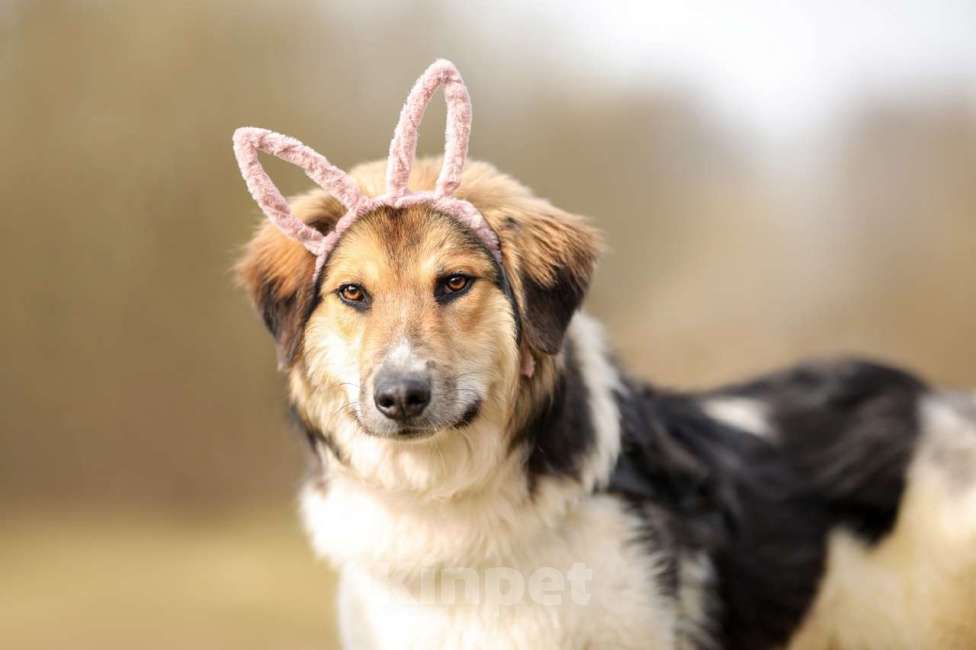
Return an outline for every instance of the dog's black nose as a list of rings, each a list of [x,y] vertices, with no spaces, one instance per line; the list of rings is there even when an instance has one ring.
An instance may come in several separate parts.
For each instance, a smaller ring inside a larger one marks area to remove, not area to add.
[[[424,411],[431,399],[431,383],[428,375],[416,373],[382,373],[376,380],[374,391],[374,402],[379,411],[388,418],[400,421],[404,421],[419,415]]]

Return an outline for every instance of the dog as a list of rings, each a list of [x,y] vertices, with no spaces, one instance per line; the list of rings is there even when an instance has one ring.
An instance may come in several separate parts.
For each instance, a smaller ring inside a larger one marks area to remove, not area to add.
[[[343,646],[356,649],[467,648],[885,649],[976,648],[976,395],[934,388],[912,373],[867,360],[845,359],[808,363],[741,383],[693,394],[656,387],[632,377],[615,359],[596,320],[580,310],[602,247],[601,237],[588,220],[561,210],[487,163],[471,162],[459,176],[455,196],[476,208],[498,238],[498,256],[467,225],[424,202],[360,210],[325,259],[271,223],[261,225],[235,270],[274,339],[293,412],[309,442],[312,470],[301,495],[301,514],[315,550],[340,570],[338,608]],[[335,193],[319,189],[290,200],[288,210],[313,234],[330,235],[348,212]],[[364,197],[381,197],[390,175],[378,161],[357,167],[348,174]],[[409,186],[418,192],[438,188],[441,160],[421,159],[409,171]]]

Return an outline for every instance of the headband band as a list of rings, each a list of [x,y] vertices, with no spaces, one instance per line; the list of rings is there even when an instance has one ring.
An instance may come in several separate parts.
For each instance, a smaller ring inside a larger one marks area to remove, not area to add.
[[[386,176],[386,193],[378,197],[365,197],[354,180],[320,154],[293,138],[264,129],[245,127],[236,130],[233,138],[235,155],[249,191],[264,213],[285,235],[299,242],[316,257],[316,278],[344,232],[365,214],[384,206],[400,208],[426,203],[438,212],[454,218],[472,231],[482,242],[497,261],[501,261],[498,237],[478,210],[470,203],[453,195],[459,186],[467,156],[472,114],[469,94],[457,69],[450,61],[438,60],[428,67],[412,88],[402,109],[390,146]],[[292,213],[286,200],[270,178],[258,159],[259,150],[303,168],[308,177],[338,200],[347,209],[330,233],[324,234],[306,224]],[[447,117],[443,163],[433,191],[410,192],[407,184],[415,159],[419,130],[425,111],[437,89],[443,85],[447,107]]]

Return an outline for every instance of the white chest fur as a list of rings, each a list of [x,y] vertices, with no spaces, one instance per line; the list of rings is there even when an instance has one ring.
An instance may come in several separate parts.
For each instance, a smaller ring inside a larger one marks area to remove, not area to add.
[[[303,499],[303,511],[317,550],[340,566],[342,574],[339,602],[344,647],[360,649],[505,648],[558,649],[673,647],[674,614],[668,603],[655,592],[655,558],[633,542],[636,522],[615,498],[595,495],[568,507],[556,521],[542,521],[533,513],[483,513],[462,527],[451,516],[426,518],[426,527],[405,528],[414,517],[390,517],[384,527],[379,503],[351,501],[347,486],[331,497],[309,489]],[[542,499],[557,500],[560,487],[551,485]],[[347,508],[358,508],[355,517]]]
[[[466,434],[478,443],[477,454],[421,457],[419,463],[391,462],[414,455],[389,451],[371,459],[376,468],[457,467],[448,484],[468,484],[464,491],[438,489],[424,494],[392,487],[363,470],[363,463],[330,467],[328,486],[309,486],[302,498],[303,515],[315,549],[341,570],[340,623],[345,647],[360,650],[382,649],[495,648],[518,649],[675,648],[675,602],[656,592],[658,560],[646,546],[638,543],[640,522],[614,497],[593,494],[606,480],[619,452],[620,436],[614,393],[623,389],[616,371],[608,361],[598,325],[578,314],[570,328],[579,371],[587,388],[595,436],[594,447],[574,480],[542,475],[530,491],[525,458],[520,454],[491,453],[491,441],[507,441],[500,428],[485,417]],[[351,436],[345,443],[354,451],[372,440]]]

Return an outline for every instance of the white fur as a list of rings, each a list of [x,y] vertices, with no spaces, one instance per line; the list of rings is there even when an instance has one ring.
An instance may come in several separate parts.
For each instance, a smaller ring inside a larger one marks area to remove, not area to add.
[[[620,449],[620,435],[619,412],[614,394],[624,390],[617,369],[610,363],[603,330],[598,322],[584,313],[578,313],[571,322],[568,333],[573,343],[581,374],[589,393],[589,404],[597,440],[595,451],[588,460],[581,474],[585,492],[605,485],[616,462]]]
[[[670,621],[673,615],[665,601],[652,591],[655,568],[652,557],[626,541],[634,536],[636,522],[614,498],[591,498],[567,516],[560,526],[504,557],[505,565],[526,576],[544,566],[565,574],[575,565],[582,565],[592,572],[585,589],[586,598],[577,602],[567,593],[561,593],[557,602],[537,602],[531,598],[500,602],[493,597],[453,603],[431,603],[423,600],[419,580],[394,580],[359,564],[346,567],[343,572],[340,619],[346,647],[369,649],[417,649],[442,648],[461,649],[499,648],[533,650],[560,649],[673,647]]]
[[[706,414],[713,419],[765,439],[773,439],[775,434],[770,426],[764,405],[756,400],[745,398],[722,397],[709,399],[703,402],[702,406]]]
[[[715,589],[715,577],[712,562],[704,552],[695,555],[681,558],[678,565],[679,581],[676,645],[677,650],[701,650],[715,647],[709,632],[711,626],[713,613],[709,611],[708,594]]]
[[[346,648],[448,648],[627,648],[672,647],[675,642],[674,612],[670,602],[655,592],[656,558],[644,546],[633,544],[640,523],[617,499],[592,495],[592,487],[606,483],[620,447],[619,415],[613,392],[624,388],[608,360],[599,327],[585,316],[576,316],[569,330],[590,401],[598,441],[578,480],[543,477],[530,494],[523,458],[506,453],[505,412],[489,406],[461,437],[456,431],[414,446],[366,437],[350,424],[332,431],[341,448],[350,450],[348,467],[333,462],[326,483],[311,483],[302,494],[302,513],[315,549],[341,569],[340,618]],[[566,574],[579,563],[592,573],[589,602],[582,604],[565,596],[557,606],[523,598],[517,605],[505,605],[486,596],[477,603],[431,603],[421,598],[424,579],[440,572],[465,569],[482,573],[502,567],[527,577],[544,568]]]
[[[412,347],[406,338],[402,338],[397,344],[392,346],[386,357],[386,362],[406,369],[423,367],[422,361],[418,360]]]

